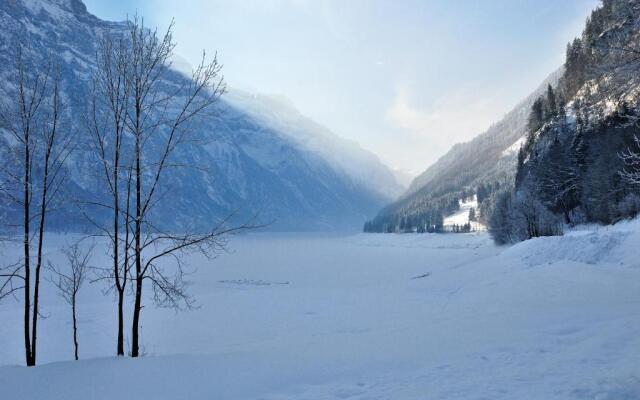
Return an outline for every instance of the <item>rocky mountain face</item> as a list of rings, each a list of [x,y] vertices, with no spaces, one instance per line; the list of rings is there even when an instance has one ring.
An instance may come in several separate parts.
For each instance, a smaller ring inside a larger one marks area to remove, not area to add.
[[[213,116],[200,122],[197,129],[207,134],[210,140],[181,148],[173,162],[188,167],[169,169],[161,182],[165,198],[155,211],[165,229],[199,228],[234,212],[239,219],[255,215],[274,230],[317,230],[358,229],[369,215],[400,194],[402,189],[389,169],[374,156],[352,143],[335,136],[327,129],[300,114],[292,105],[272,98],[231,91],[218,104]],[[86,109],[95,62],[96,43],[104,31],[124,29],[124,23],[104,21],[90,14],[81,0],[3,0],[0,5],[0,85],[10,90],[16,43],[26,44],[24,52],[37,63],[44,63],[50,56],[60,63],[62,92],[66,106],[66,128],[78,138],[77,148],[64,165],[68,176],[65,191],[70,197],[51,217],[50,228],[55,229],[73,229],[82,227],[86,224],[73,207],[77,199],[100,198],[104,193],[104,184],[97,169],[96,155],[91,152],[86,131]],[[10,224],[16,213],[4,200],[0,212],[5,225]],[[173,71],[167,78],[174,82],[187,79],[181,72]],[[0,141],[6,145],[9,140],[5,130],[0,136]],[[1,101],[10,102],[5,94]]]

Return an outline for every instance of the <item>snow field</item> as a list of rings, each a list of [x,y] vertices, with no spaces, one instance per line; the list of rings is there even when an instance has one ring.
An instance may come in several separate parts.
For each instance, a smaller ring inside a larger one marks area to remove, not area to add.
[[[112,358],[115,348],[115,304],[94,285],[86,287],[80,307],[80,362],[65,361],[72,357],[68,310],[46,285],[39,351],[41,366],[31,369],[11,365],[22,364],[19,303],[5,301],[0,306],[0,371],[0,385],[8,399],[263,399],[267,400],[344,399],[636,399],[640,397],[640,334],[640,262],[635,259],[640,238],[639,220],[608,228],[576,230],[563,237],[537,239],[508,248],[496,248],[486,234],[426,235],[360,235],[345,237],[316,235],[256,234],[233,239],[233,252],[211,262],[194,256],[190,263],[197,267],[191,288],[201,307],[183,314],[146,307],[143,311],[143,340],[147,356],[139,360]],[[55,241],[62,242],[69,239],[59,235]]]

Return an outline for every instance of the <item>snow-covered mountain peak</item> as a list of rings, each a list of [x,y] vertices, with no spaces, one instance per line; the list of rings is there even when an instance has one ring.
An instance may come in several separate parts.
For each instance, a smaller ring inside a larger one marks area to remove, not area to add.
[[[83,16],[88,15],[87,7],[82,0],[6,0],[11,4],[17,8],[20,3],[34,15],[45,13],[54,18],[61,21],[72,16]]]

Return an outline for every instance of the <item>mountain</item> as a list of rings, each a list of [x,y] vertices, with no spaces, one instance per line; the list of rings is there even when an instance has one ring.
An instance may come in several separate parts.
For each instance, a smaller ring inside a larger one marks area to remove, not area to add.
[[[252,94],[236,90],[232,90],[225,98],[230,104],[248,114],[262,125],[282,135],[284,139],[293,141],[301,148],[310,153],[318,155],[335,168],[353,179],[355,183],[372,191],[376,197],[396,199],[405,188],[394,172],[380,162],[377,156],[364,150],[355,142],[339,138],[326,128],[313,120],[301,114],[287,98]]]
[[[199,167],[170,169],[162,182],[165,198],[155,211],[163,228],[176,229],[203,227],[235,211],[238,219],[256,215],[273,230],[316,230],[357,229],[371,213],[401,193],[402,188],[395,180],[393,173],[374,156],[353,143],[337,137],[327,129],[300,114],[290,103],[265,96],[252,95],[231,90],[217,106],[214,115],[196,127],[213,138],[205,144],[187,146],[177,153],[174,163]],[[63,97],[68,106],[69,131],[74,131],[79,139],[78,148],[67,161],[65,167],[68,174],[66,193],[72,193],[75,199],[98,198],[105,195],[95,155],[90,152],[84,121],[92,71],[95,67],[96,45],[103,32],[125,29],[125,23],[104,21],[90,14],[82,0],[3,0],[0,4],[0,83],[4,89],[11,89],[11,75],[16,42],[29,43],[24,53],[38,63],[44,63],[51,54],[60,62]],[[69,200],[50,220],[51,229],[72,229],[86,225]],[[17,214],[10,206],[0,207],[0,217],[9,225]],[[177,70],[168,74],[169,83],[179,83],[188,78]],[[0,140],[7,144],[8,137],[5,131]],[[1,101],[11,101],[5,96]]]
[[[461,185],[477,186],[485,181],[501,181],[500,174],[508,174],[512,172],[509,168],[503,168],[503,162],[513,162],[519,148],[518,144],[525,137],[528,115],[532,104],[540,95],[546,91],[549,84],[556,84],[563,71],[562,67],[553,73],[532,93],[519,103],[498,122],[494,124],[485,132],[468,142],[457,144],[434,164],[413,180],[403,198],[421,190],[437,181],[443,181],[453,177],[459,178],[463,171],[471,169],[469,179]]]
[[[640,214],[640,43],[640,0],[605,0],[589,17],[582,35],[568,45],[565,70],[558,83],[535,101],[530,110],[526,139],[519,155],[514,189],[498,195],[488,213],[489,227],[496,241],[502,243],[524,240],[534,237],[561,234],[565,226],[586,223],[611,224]]]
[[[517,153],[526,133],[527,122],[531,105],[547,88],[548,84],[556,84],[563,71],[562,67],[549,76],[534,92],[521,102],[501,120],[469,142],[456,144],[440,159],[412,181],[408,189],[399,199],[383,208],[375,218],[366,224],[365,230],[373,232],[421,231],[440,229],[444,216],[451,214],[458,210],[460,201],[477,194],[480,203],[501,188],[512,186],[515,174]]]
[[[443,229],[443,217],[457,211],[461,201],[476,196],[479,204],[481,221],[487,225],[497,243],[509,243],[540,236],[561,234],[566,224],[595,223],[611,224],[640,213],[640,47],[640,0],[603,0],[601,5],[592,12],[580,37],[568,44],[565,65],[549,77],[535,92],[486,132],[468,143],[455,145],[449,152],[413,181],[406,193],[365,224],[365,231],[382,232],[438,231]]]

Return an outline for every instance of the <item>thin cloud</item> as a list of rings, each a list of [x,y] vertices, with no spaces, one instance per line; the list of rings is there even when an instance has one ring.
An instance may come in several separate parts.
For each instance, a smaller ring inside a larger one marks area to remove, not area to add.
[[[386,117],[389,123],[396,127],[404,129],[410,134],[424,138],[433,145],[450,145],[455,142],[466,141],[470,139],[487,128],[507,111],[508,105],[497,103],[495,94],[488,96],[484,95],[485,91],[472,88],[463,88],[452,91],[446,95],[435,100],[430,106],[422,108],[414,105],[411,92],[408,87],[401,86],[396,88],[396,92],[391,104],[387,110]]]

